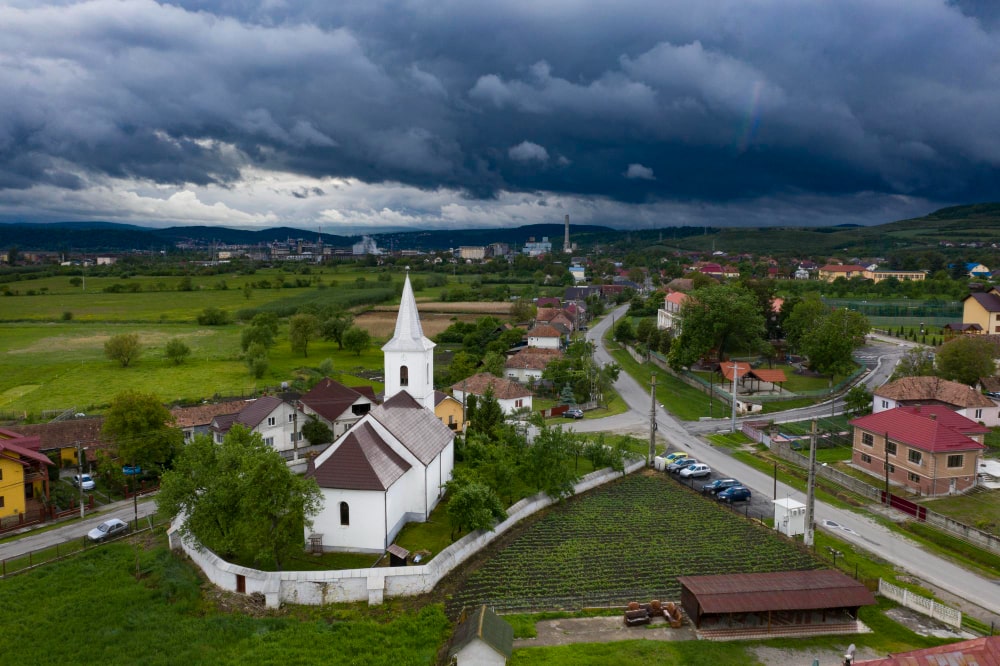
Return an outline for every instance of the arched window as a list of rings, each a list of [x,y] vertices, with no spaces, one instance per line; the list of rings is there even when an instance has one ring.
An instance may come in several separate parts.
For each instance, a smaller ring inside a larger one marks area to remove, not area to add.
[[[400,386],[408,386],[408,367],[404,365],[400,367]]]
[[[348,526],[350,523],[350,513],[349,506],[347,502],[340,502],[339,506],[340,512],[340,524],[343,526]]]

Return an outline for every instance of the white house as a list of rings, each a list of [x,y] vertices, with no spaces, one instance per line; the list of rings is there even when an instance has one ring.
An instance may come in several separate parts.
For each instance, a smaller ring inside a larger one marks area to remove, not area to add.
[[[562,335],[554,326],[546,324],[537,325],[528,331],[527,335],[529,347],[548,349],[559,349],[561,345]]]
[[[526,347],[507,359],[505,363],[505,371],[507,378],[526,384],[540,380],[546,367],[552,360],[562,358],[562,350]]]
[[[468,396],[473,395],[481,397],[491,388],[504,414],[509,415],[518,410],[526,408],[531,411],[533,393],[525,387],[514,381],[508,379],[500,378],[488,373],[479,373],[457,383],[451,387],[454,397],[466,405]]]
[[[236,414],[220,415],[213,418],[210,428],[214,441],[220,443],[233,425],[240,424],[253,432],[259,433],[266,444],[272,447],[288,459],[294,457],[295,450],[302,441],[301,428],[305,421],[305,415],[294,406],[274,396],[264,396],[247,402],[245,407]]]
[[[483,605],[470,614],[464,613],[454,633],[449,651],[449,655],[456,666],[503,666],[512,653],[513,647],[513,630],[512,626]]]
[[[678,325],[679,313],[683,304],[688,297],[685,293],[677,291],[672,291],[664,297],[664,308],[658,310],[657,328],[661,330],[672,330]]]
[[[384,346],[386,389],[384,403],[368,411],[310,464],[306,474],[318,482],[325,505],[314,521],[312,532],[324,550],[346,550],[368,552],[384,552],[406,522],[426,521],[443,495],[442,485],[451,479],[454,462],[454,432],[435,415],[435,393],[433,389],[433,343],[423,335],[411,285],[407,275],[393,338]]]
[[[928,405],[945,405],[951,410],[967,418],[989,427],[1000,426],[1000,406],[993,400],[968,385],[931,376],[905,377],[875,389],[873,396],[873,414],[903,406]]]

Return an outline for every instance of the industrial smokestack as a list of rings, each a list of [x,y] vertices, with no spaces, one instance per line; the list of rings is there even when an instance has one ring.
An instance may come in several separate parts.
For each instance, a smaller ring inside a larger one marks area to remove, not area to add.
[[[569,216],[567,213],[565,216],[564,249],[564,252],[568,253],[572,253],[572,248],[570,244],[569,227]]]

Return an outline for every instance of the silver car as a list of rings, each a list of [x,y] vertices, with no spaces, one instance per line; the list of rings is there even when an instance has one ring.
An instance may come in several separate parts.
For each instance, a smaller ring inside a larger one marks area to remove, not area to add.
[[[103,522],[95,528],[89,531],[87,535],[88,539],[95,542],[100,542],[118,537],[128,533],[129,529],[129,524],[117,518],[113,518]]]

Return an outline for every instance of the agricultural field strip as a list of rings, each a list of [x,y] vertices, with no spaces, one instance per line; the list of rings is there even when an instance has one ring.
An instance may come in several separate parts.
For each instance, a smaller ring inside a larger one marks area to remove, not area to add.
[[[449,601],[449,613],[484,602],[500,610],[546,610],[561,606],[575,609],[592,605],[623,604],[635,599],[679,600],[678,576],[811,569],[821,565],[813,558],[769,531],[659,475],[637,474],[557,506],[468,577],[461,591]]]

